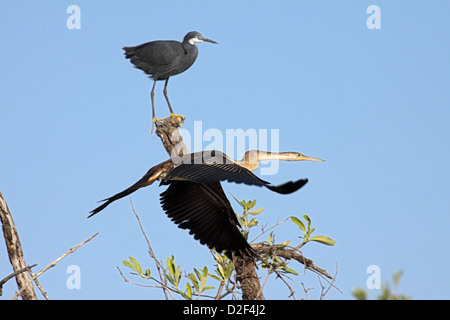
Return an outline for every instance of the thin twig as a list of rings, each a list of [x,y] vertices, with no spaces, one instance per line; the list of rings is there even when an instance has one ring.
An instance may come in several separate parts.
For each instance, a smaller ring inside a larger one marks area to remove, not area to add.
[[[290,219],[288,217],[280,222],[278,218],[277,221],[274,225],[269,228],[265,230],[263,229],[261,233],[257,236],[250,242],[249,242],[250,244],[254,242],[257,239],[269,231],[273,229],[286,222],[286,221]]]
[[[37,266],[37,264],[33,264],[35,265],[28,266],[14,272],[7,276],[3,279],[0,282],[0,297],[2,294],[2,288],[5,283],[12,278],[23,272],[31,270],[33,267]]]
[[[272,270],[273,272],[272,268],[273,266],[271,265],[264,280],[262,285],[261,286],[260,291],[258,293],[259,296],[262,292],[266,284],[269,277],[270,277]]]
[[[20,294],[21,294],[22,290],[38,277],[46,271],[51,268],[55,266],[60,261],[68,255],[74,252],[83,245],[91,240],[99,234],[97,233],[95,234],[69,250],[40,271],[36,274],[28,281],[24,287],[15,293],[15,295],[10,299],[13,300],[17,299]]]
[[[216,296],[213,298],[216,300],[220,300],[222,289],[223,291],[224,283],[221,282],[223,281],[220,281],[219,288],[218,288]]]
[[[171,291],[172,291],[179,294],[179,292],[165,285],[156,279],[152,277],[148,278],[151,280],[155,281],[158,285],[146,285],[135,282],[132,281],[125,277],[121,270],[117,265],[116,267],[123,278],[125,282],[130,283],[137,286],[149,288],[162,288],[168,291],[168,292],[172,298],[172,299],[176,300],[174,296],[172,295]]]
[[[308,290],[309,291],[313,289],[315,288],[306,288],[303,282],[301,284],[305,293],[305,299],[308,300],[309,300],[308,294]]]
[[[46,300],[50,300],[47,294],[40,283],[37,278],[34,278],[34,281],[39,290]],[[34,277],[35,275],[31,270],[31,269],[28,271],[31,277]]]
[[[342,293],[342,291],[334,285],[335,280],[336,282],[336,278],[338,271],[338,265],[336,262],[336,269],[335,274],[331,280],[330,282],[328,279],[325,279],[325,281],[327,281],[329,285],[327,289],[325,290],[324,291],[325,287],[322,285],[321,281],[319,276],[319,283],[321,284],[322,288],[321,299],[323,299],[328,292],[332,287],[336,289],[341,293]]]
[[[166,291],[167,286],[167,282],[165,281],[161,271],[161,268],[165,274],[165,270],[162,265],[157,259],[155,254],[152,248],[149,240],[147,236],[140,220],[140,218],[134,207],[133,203],[131,198],[130,197],[130,201],[132,209],[132,210],[138,222],[141,231],[147,243],[148,247],[148,251],[150,256],[155,262],[156,267],[162,284],[165,284],[160,287],[164,290],[163,291],[166,301],[168,298]]]
[[[282,280],[280,281],[283,281],[290,291],[290,296],[289,294],[288,298],[292,296],[294,300],[297,300],[295,296],[295,291],[293,289],[284,278],[281,272],[275,269],[274,268],[274,272],[278,275],[276,276]],[[293,280],[288,277],[286,277],[290,280]]]

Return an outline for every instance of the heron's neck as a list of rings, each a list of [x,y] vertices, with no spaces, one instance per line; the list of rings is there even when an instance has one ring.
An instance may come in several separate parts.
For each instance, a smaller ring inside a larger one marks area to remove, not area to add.
[[[255,170],[258,168],[259,164],[260,161],[269,160],[287,160],[288,157],[282,153],[269,152],[256,150],[252,150],[246,152],[242,160],[238,161],[236,161],[239,165],[246,168],[251,171]]]
[[[182,45],[184,49],[186,54],[190,52],[191,52],[197,48],[195,45],[195,43],[191,43],[190,41],[183,41]]]

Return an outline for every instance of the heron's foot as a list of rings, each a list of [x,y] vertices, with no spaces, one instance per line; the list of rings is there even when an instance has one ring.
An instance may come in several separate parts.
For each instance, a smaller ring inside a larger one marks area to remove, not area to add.
[[[179,127],[182,123],[184,123],[185,119],[186,118],[182,115],[178,115],[178,114],[171,113],[170,117],[172,121],[177,123]]]
[[[163,123],[167,120],[170,119],[170,121],[172,124],[173,125],[177,125],[178,127],[185,121],[185,117],[181,115],[171,113],[170,117],[159,119],[158,119],[154,117],[152,121],[152,127],[151,132],[152,134],[155,126],[155,123]]]
[[[160,119],[156,119],[158,118],[153,117],[152,122],[152,127],[151,132],[152,134],[155,126],[155,123],[160,122],[158,123],[162,123],[166,118]]]

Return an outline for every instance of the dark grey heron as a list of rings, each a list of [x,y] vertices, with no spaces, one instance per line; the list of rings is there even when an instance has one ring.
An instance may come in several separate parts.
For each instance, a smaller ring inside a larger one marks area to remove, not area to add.
[[[274,186],[254,175],[251,171],[256,170],[260,161],[265,160],[277,160],[298,161],[302,160],[317,161],[324,161],[317,158],[308,157],[296,152],[273,153],[253,150],[246,153],[242,160],[233,160],[225,154],[219,151],[210,151],[198,152],[186,155],[181,160],[169,159],[153,167],[138,181],[134,185],[115,195],[104,200],[103,204],[90,212],[89,218],[101,211],[111,203],[128,195],[143,187],[150,185],[157,180],[161,181],[161,185],[170,185],[161,195],[162,208],[170,219],[182,229],[189,229],[196,240],[219,252],[225,250],[230,258],[232,253],[239,255],[253,255],[253,250],[236,226],[240,226],[232,207],[223,190],[220,181],[226,181],[264,187],[281,194],[289,194],[295,192],[307,183],[309,179],[303,179],[288,182],[278,186]]]
[[[167,90],[168,81],[170,77],[181,73],[187,70],[195,61],[198,55],[198,49],[195,43],[208,42],[217,44],[217,42],[204,37],[199,33],[194,30],[186,34],[182,42],[174,41],[155,41],[149,42],[133,47],[123,47],[125,57],[129,59],[133,63],[135,67],[142,70],[154,80],[153,86],[151,92],[152,114],[152,132],[154,124],[161,120],[156,118],[154,104],[154,91],[157,80],[165,80],[165,83],[163,92],[169,108],[172,117],[179,123],[184,121],[184,116],[175,114],[168,99]]]

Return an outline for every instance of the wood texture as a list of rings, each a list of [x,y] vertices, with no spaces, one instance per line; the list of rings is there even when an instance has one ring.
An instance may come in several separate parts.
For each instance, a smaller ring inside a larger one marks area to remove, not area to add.
[[[18,233],[6,202],[0,190],[0,218],[2,225],[3,233],[9,258],[9,259],[14,271],[18,273],[15,276],[16,281],[19,291],[21,291],[21,296],[23,300],[37,300],[37,297],[33,287],[33,284],[29,282],[31,278],[28,272],[18,272],[20,271],[27,267]]]

